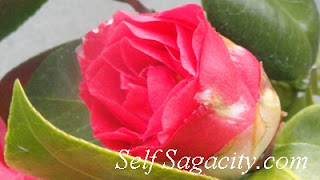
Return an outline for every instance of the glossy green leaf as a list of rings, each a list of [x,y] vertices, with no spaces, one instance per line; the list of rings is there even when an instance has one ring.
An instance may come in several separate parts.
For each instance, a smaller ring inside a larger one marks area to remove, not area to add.
[[[20,171],[33,176],[45,179],[67,179],[88,180],[93,179],[97,180],[126,179],[201,179],[213,179],[206,176],[194,175],[185,171],[181,171],[176,169],[162,169],[162,165],[154,164],[150,175],[145,175],[146,170],[139,168],[134,170],[129,167],[123,170],[115,169],[117,161],[122,166],[123,161],[117,153],[90,143],[69,135],[58,129],[47,121],[41,115],[31,104],[28,100],[18,80],[14,86],[13,97],[8,125],[8,132],[6,137],[5,156],[6,161],[9,166]],[[129,156],[123,156],[130,162],[134,158]],[[143,160],[136,165],[143,166]],[[151,162],[147,162],[146,166],[150,166]]]
[[[281,179],[290,180],[315,180],[319,179],[320,175],[319,166],[320,168],[320,123],[319,119],[320,115],[320,105],[313,105],[303,110],[293,117],[286,125],[279,135],[276,142],[274,152],[272,156],[275,157],[275,160],[268,161],[267,167],[274,166],[270,169],[263,169],[250,175],[249,180],[258,180],[262,179],[277,180]],[[300,165],[298,165],[298,160],[293,161],[293,157],[300,157],[303,161],[300,161]],[[279,159],[282,157],[287,157],[288,161],[287,167],[285,166],[286,162],[285,158]],[[284,167],[282,170],[276,167],[277,163],[280,168]],[[303,160],[305,156],[307,160]],[[305,169],[304,166],[304,161],[305,162]]]
[[[46,57],[54,51],[62,46],[66,44],[62,44],[51,49],[45,51],[27,60],[10,71],[0,80],[0,115],[6,122],[9,113],[9,109],[12,96],[13,85],[16,79],[19,79],[23,87],[25,87],[28,83],[36,69],[38,68]]]
[[[314,0],[202,0],[205,11],[206,10],[208,18],[212,25],[222,34],[237,43],[250,50],[259,60],[263,61],[264,68],[271,79],[278,80],[293,81],[299,79],[303,79],[308,73],[311,66],[315,61],[318,49],[319,37],[319,15]]]
[[[74,136],[99,145],[99,141],[93,138],[91,126],[90,127],[89,113],[86,106],[78,96],[79,92],[79,85],[81,81],[81,75],[75,51],[76,47],[81,43],[78,39],[62,46],[50,54],[42,63],[34,73],[28,84],[26,91],[31,102],[40,113],[57,128],[64,131],[69,134]]]
[[[27,19],[36,12],[36,10],[40,8],[42,4],[46,2],[46,0],[0,0],[0,41],[6,36],[15,30]]]

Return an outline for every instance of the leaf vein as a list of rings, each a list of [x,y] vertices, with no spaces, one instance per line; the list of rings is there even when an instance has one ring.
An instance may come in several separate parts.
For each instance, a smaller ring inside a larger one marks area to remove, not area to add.
[[[61,160],[45,146],[42,142],[37,136],[35,132],[33,130],[30,124],[29,119],[30,119],[29,117],[23,108],[21,108],[22,104],[20,95],[18,99],[20,106],[20,108],[25,117],[26,117],[28,126],[29,126],[30,131],[31,131],[35,138],[43,147],[47,152],[59,162],[63,165],[75,171],[80,173],[93,179],[99,180],[103,180],[99,178],[86,173],[82,171],[75,168],[74,168]]]

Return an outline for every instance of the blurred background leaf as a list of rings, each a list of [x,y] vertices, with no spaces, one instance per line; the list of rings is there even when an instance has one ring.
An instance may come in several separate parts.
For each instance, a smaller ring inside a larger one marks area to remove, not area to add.
[[[288,111],[290,107],[297,99],[298,91],[289,83],[281,81],[277,81],[273,80],[271,82],[273,87],[277,93],[280,99],[281,105],[282,110],[284,111]]]
[[[313,96],[312,91],[309,87],[307,90],[307,91],[292,104],[287,112],[288,112],[288,115],[282,119],[284,120],[282,121],[287,121],[291,119],[294,115],[303,109],[309,106],[314,104]]]
[[[318,49],[319,39],[319,14],[314,0],[296,0],[292,1],[288,0],[202,0],[203,6],[207,13],[209,21],[219,32],[236,43],[243,46],[251,51],[258,59],[262,61],[265,69],[269,77],[275,80],[292,81],[304,79],[307,75],[311,66],[315,62]]]
[[[0,41],[6,36],[17,29],[23,22],[36,12],[36,10],[40,8],[42,4],[46,2],[46,0],[0,0]]]
[[[303,92],[299,92],[296,99],[291,102],[291,105],[287,106],[285,110],[284,108],[283,110],[288,112],[288,116],[284,117],[283,121],[287,121],[289,120],[297,113],[301,110],[318,102],[319,89],[318,78],[317,76],[318,70],[317,66],[313,66],[309,75],[309,79],[305,83],[307,86]],[[277,91],[281,101],[281,97],[282,97],[282,103],[286,104],[287,100],[283,99],[286,95],[284,91],[283,94],[279,91]],[[287,91],[287,95],[290,94],[290,91]],[[276,87],[274,89],[278,90]]]
[[[0,81],[0,116],[4,119],[2,120],[7,121],[7,116],[8,118],[10,104],[12,96],[13,85],[15,80],[19,79],[23,87],[26,87],[33,74],[46,57],[58,48],[59,48],[65,44],[63,44],[50,49],[43,52],[25,61],[21,64],[14,68],[5,75]]]
[[[34,73],[26,88],[26,92],[32,104],[46,119],[56,127],[71,135],[85,140],[95,144],[100,144],[98,140],[93,138],[92,131],[90,124],[89,112],[86,106],[78,96],[80,92],[79,85],[82,79],[75,51],[76,47],[80,44],[80,40],[75,40],[70,42],[66,43],[55,50],[48,56],[44,60]]]
[[[317,59],[316,66],[317,64],[317,73],[318,87],[320,87],[320,47],[319,49]],[[320,91],[319,94],[320,96]]]

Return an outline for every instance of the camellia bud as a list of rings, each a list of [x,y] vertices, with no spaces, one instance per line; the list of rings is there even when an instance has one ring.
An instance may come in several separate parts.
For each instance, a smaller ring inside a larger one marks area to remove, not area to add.
[[[247,157],[251,165],[262,154],[270,143],[278,127],[281,112],[278,96],[272,88],[260,62],[248,51],[218,34],[206,19],[203,9],[199,5],[189,4],[184,6],[161,12],[138,15],[120,11],[115,14],[112,20],[108,20],[87,34],[77,52],[83,80],[80,86],[81,92],[80,96],[88,106],[91,114],[91,122],[94,136],[100,140],[103,145],[110,149],[120,152],[124,149],[130,150],[130,155],[144,158],[147,150],[151,154],[159,152],[155,161],[159,163],[174,161],[181,165],[179,169],[191,171],[190,166],[186,163],[183,167],[180,160],[184,157],[202,157],[208,159],[213,156],[229,158],[242,155]],[[244,169],[232,168],[228,169],[218,168],[202,168],[201,173],[215,177],[230,178],[240,177],[247,167],[243,165]],[[170,149],[177,150],[172,159],[168,159],[165,153]]]

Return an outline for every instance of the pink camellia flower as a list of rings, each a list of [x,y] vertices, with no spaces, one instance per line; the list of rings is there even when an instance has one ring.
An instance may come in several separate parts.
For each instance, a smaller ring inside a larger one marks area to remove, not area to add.
[[[77,52],[83,79],[80,87],[81,91],[80,95],[87,105],[91,114],[91,120],[94,136],[99,139],[103,145],[112,150],[130,149],[130,154],[144,157],[146,148],[155,151],[159,149],[177,149],[176,159],[186,156],[200,156],[205,157],[225,155],[236,153],[243,154],[253,157],[259,157],[269,144],[277,129],[280,119],[280,105],[278,97],[272,88],[262,66],[250,52],[218,34],[207,21],[203,10],[199,5],[190,4],[170,10],[156,13],[138,15],[120,11],[115,14],[112,19],[104,22],[98,27],[87,34]],[[159,156],[157,161],[166,161],[164,154]],[[204,174],[215,175],[221,172],[209,171]],[[227,175],[233,174],[227,171]]]
[[[25,175],[21,173],[14,170],[7,166],[4,160],[4,151],[5,141],[5,137],[7,130],[6,124],[4,122],[0,117],[0,179],[3,180],[36,180],[36,179]]]

